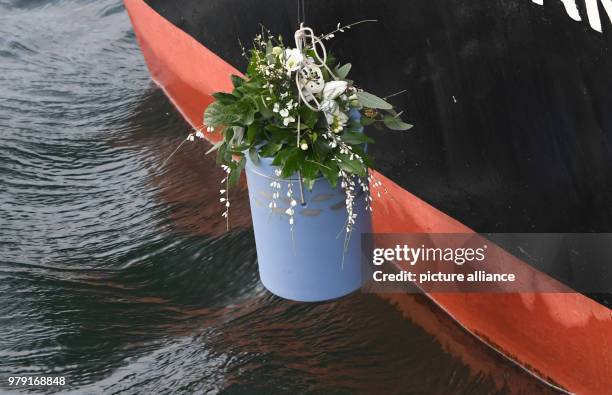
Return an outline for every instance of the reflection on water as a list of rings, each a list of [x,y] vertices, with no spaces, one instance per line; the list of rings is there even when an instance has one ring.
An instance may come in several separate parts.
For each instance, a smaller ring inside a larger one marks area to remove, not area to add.
[[[428,321],[427,330],[404,318],[392,304],[375,296],[359,294],[328,304],[300,304],[284,301],[267,293],[258,282],[255,249],[244,185],[233,193],[232,232],[226,234],[218,199],[220,174],[203,145],[189,144],[164,169],[159,167],[187,131],[187,126],[151,84],[121,1],[32,1],[0,0],[0,327],[0,379],[8,375],[65,375],[69,384],[64,390],[79,393],[171,393],[175,392],[276,393],[379,393],[383,387],[390,393],[496,393],[544,391],[542,387],[510,365],[496,359],[446,321],[441,321],[422,298],[411,297],[415,308],[426,312],[410,319]]]

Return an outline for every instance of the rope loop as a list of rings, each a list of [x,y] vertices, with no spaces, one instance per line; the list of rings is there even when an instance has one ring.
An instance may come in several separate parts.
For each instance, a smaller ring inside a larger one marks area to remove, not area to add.
[[[300,28],[295,32],[294,36],[296,47],[303,57],[302,63],[296,73],[295,81],[299,96],[300,101],[304,103],[309,109],[318,112],[322,111],[321,104],[312,94],[308,95],[304,93],[305,80],[303,78],[302,72],[311,67],[322,68],[326,69],[333,80],[339,80],[327,65],[327,51],[323,42],[320,38],[315,35],[312,28],[304,26],[304,22],[300,22]],[[312,49],[312,54],[314,58],[305,53],[307,49]]]

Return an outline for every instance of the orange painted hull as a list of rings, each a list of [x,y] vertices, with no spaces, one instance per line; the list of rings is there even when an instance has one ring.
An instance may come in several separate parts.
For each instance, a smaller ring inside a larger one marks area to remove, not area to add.
[[[588,394],[601,394],[612,393],[612,310],[578,293],[520,294],[463,294],[433,293],[427,295],[462,326],[488,344],[540,377],[572,392]],[[141,0],[125,0],[125,4],[131,18],[136,35],[153,79],[164,91],[176,107],[193,127],[201,128],[204,108],[213,101],[211,94],[217,91],[228,91],[232,88],[229,75],[241,73],[153,10]],[[433,207],[379,174],[380,178],[396,201],[375,204],[373,217],[375,232],[385,233],[418,232],[472,232],[467,227]],[[535,271],[529,265],[519,262],[523,271]],[[212,134],[209,139],[216,142],[220,136]]]

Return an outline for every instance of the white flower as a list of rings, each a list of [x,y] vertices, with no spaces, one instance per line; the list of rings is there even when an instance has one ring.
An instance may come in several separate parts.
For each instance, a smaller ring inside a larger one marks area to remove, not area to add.
[[[290,116],[283,119],[283,125],[285,126],[287,126],[291,123],[295,121],[295,118],[291,116]]]
[[[337,132],[341,130],[348,120],[348,116],[340,111],[338,104],[335,99],[344,93],[348,86],[347,81],[332,81],[325,83],[322,94],[323,98],[319,108],[324,112],[329,125]],[[337,125],[342,125],[338,131]]]
[[[313,101],[314,97],[314,96],[310,91],[305,89],[301,89],[301,92],[303,96],[303,100],[307,101],[305,102],[309,102]]]
[[[331,81],[326,83],[325,84],[323,90],[323,99],[330,100],[334,100],[346,91],[348,84],[346,81]]]
[[[322,73],[319,67],[312,65],[308,65],[301,70],[300,75],[300,80],[302,89],[312,94],[318,94],[323,90],[325,83]]]
[[[276,56],[277,56],[281,55],[283,51],[281,50],[283,49],[277,46],[276,46],[272,48],[272,53]]]
[[[289,113],[290,112],[286,109],[281,109],[283,110],[280,110],[279,114],[283,117],[288,117]]]
[[[325,112],[325,116],[328,123],[333,132],[338,133],[343,130],[349,119],[348,115],[341,111],[337,104],[332,112]]]
[[[308,144],[304,142],[305,143],[301,143],[300,148],[305,151],[308,149]]]
[[[286,49],[284,53],[285,67],[289,72],[297,71],[301,66],[304,59],[303,55],[300,50],[294,48]]]
[[[325,116],[330,115],[338,111],[338,102],[337,104],[335,100],[323,100],[319,108],[325,113]]]
[[[349,116],[346,114],[340,111],[333,115],[335,115],[337,121],[344,126],[345,125],[346,125],[349,120]]]
[[[279,104],[277,103],[275,103],[273,107],[273,112],[279,112],[280,108],[279,109]]]

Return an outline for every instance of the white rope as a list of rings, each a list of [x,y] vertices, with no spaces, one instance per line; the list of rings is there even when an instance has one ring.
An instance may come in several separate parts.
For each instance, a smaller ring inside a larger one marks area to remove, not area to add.
[[[334,80],[339,80],[327,65],[327,51],[321,39],[316,36],[311,28],[305,27],[303,22],[300,22],[300,28],[295,32],[294,36],[296,47],[302,56],[302,61],[296,73],[295,78],[296,87],[298,92],[298,108],[302,103],[314,112],[322,112],[321,104],[312,93],[307,98],[302,89],[307,85],[301,80],[303,69],[310,67],[325,68]],[[296,142],[298,149],[300,148],[301,132],[301,116],[298,112],[297,123],[297,137]],[[305,205],[302,174],[298,171],[301,204]],[[316,59],[310,58],[305,51],[305,48],[311,48]]]
[[[327,51],[321,39],[315,35],[313,31],[310,27],[305,27],[302,22],[299,29],[295,32],[294,36],[296,47],[299,50],[303,57],[302,63],[296,74],[295,80],[300,100],[309,108],[314,111],[318,112],[322,111],[319,101],[312,95],[307,99],[303,91],[303,85],[301,79],[302,74],[301,72],[305,67],[313,66],[326,69],[334,80],[339,80],[327,65]],[[308,57],[303,48],[312,48],[316,60]],[[310,102],[314,102],[313,106]]]

